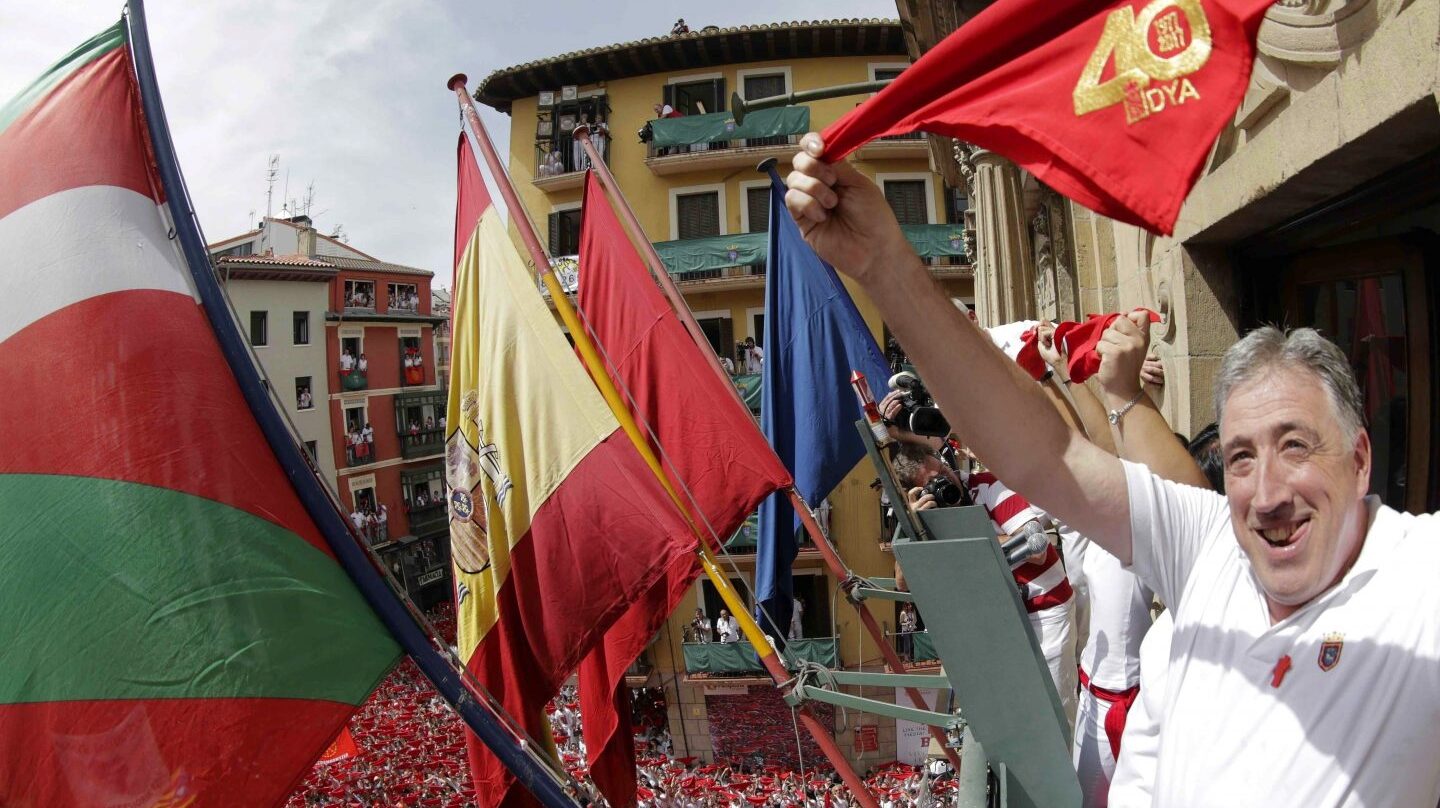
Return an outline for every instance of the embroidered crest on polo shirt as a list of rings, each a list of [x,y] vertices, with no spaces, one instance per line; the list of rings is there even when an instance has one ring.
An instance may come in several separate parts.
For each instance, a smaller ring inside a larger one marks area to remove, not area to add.
[[[1319,653],[1317,662],[1322,671],[1328,672],[1338,665],[1343,648],[1343,633],[1330,633],[1325,635]]]

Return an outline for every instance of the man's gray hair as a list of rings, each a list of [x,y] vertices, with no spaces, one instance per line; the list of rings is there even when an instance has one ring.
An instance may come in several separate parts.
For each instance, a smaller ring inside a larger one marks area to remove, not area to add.
[[[1337,346],[1313,328],[1299,328],[1286,332],[1272,326],[1266,326],[1254,330],[1228,349],[1224,356],[1214,389],[1217,420],[1222,423],[1225,403],[1236,388],[1275,368],[1303,369],[1313,374],[1325,390],[1347,439],[1353,441],[1364,425],[1363,401],[1349,361]]]

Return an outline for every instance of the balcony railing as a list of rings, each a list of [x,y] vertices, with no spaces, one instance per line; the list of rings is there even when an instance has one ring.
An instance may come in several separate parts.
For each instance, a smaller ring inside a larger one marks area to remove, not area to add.
[[[550,179],[572,173],[582,172],[589,167],[588,156],[569,132],[561,132],[555,136],[551,144],[536,143],[536,170],[535,183],[543,183]],[[592,136],[592,142],[596,144],[601,153],[602,160],[608,165],[610,156],[609,151],[610,138],[597,139]],[[547,149],[547,145],[552,147],[557,159],[553,161],[547,161],[547,154],[553,151]]]
[[[435,454],[442,451],[444,443],[444,431],[438,428],[419,430],[415,432],[405,432],[400,435],[401,439],[402,456],[407,459]]]
[[[736,676],[761,674],[764,670],[751,644],[745,640],[733,643],[683,643],[683,651],[687,673],[691,675],[700,674],[715,676]],[[829,637],[788,640],[786,646],[786,654],[789,662],[802,661],[810,662],[834,669],[840,667],[838,637]]]
[[[375,546],[383,544],[389,541],[388,526],[383,523],[378,523],[374,524],[366,524],[356,529],[370,546]]]
[[[421,506],[411,506],[407,511],[410,523],[410,532],[417,537],[422,537],[443,532],[448,528],[448,509],[444,501],[440,501]]]
[[[938,661],[939,657],[935,649],[928,631],[916,631],[914,632],[898,632],[891,635],[893,639],[896,652],[906,663],[922,663]]]
[[[789,149],[797,149],[800,135],[792,134],[758,138],[723,140],[702,143],[658,146],[653,142],[647,144],[646,160],[681,155],[704,156],[708,153],[719,152],[729,152],[747,154],[744,150],[783,147]]]
[[[358,370],[349,370],[351,371],[340,370],[338,373],[338,381],[341,391],[348,392],[368,389],[367,374]]]
[[[366,442],[355,443],[345,447],[345,464],[351,466],[362,466],[367,463],[375,463],[375,440]]]

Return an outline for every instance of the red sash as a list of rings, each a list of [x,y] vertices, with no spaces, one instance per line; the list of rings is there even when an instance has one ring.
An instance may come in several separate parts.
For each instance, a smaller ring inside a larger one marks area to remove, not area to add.
[[[1099,699],[1109,704],[1104,721],[1104,728],[1114,757],[1118,759],[1122,736],[1129,710],[1138,696],[1139,690],[1139,683],[1122,691],[1109,690],[1092,684],[1086,672],[1081,668],[1079,672],[1080,683]]]

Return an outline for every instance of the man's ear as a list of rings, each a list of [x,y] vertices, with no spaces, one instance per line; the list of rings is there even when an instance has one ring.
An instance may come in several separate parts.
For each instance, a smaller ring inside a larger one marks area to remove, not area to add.
[[[1365,497],[1369,492],[1371,475],[1372,453],[1372,445],[1366,428],[1361,428],[1357,434],[1353,450],[1353,458],[1356,468],[1356,488],[1358,497]]]

